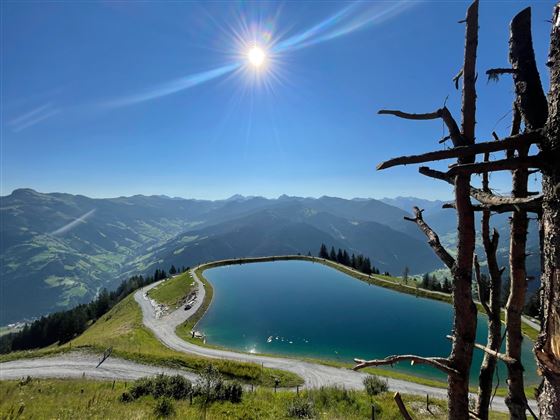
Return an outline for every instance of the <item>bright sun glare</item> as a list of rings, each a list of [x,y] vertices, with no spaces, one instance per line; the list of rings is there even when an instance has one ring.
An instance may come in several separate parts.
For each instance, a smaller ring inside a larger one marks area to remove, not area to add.
[[[261,66],[264,62],[266,58],[266,54],[265,53],[262,49],[257,46],[253,46],[249,51],[247,56],[250,64],[257,68]]]

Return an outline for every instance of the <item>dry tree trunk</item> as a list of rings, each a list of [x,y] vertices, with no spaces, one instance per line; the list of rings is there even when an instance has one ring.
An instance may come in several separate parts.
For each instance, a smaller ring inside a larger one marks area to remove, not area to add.
[[[518,208],[512,215],[510,227],[510,293],[506,307],[506,327],[507,331],[506,354],[517,362],[508,365],[508,391],[506,402],[512,419],[526,419],[527,400],[524,392],[523,367],[521,362],[522,340],[521,318],[527,289],[526,256],[526,247],[528,224],[527,211]],[[547,103],[536,64],[532,42],[531,27],[531,8],[526,8],[514,17],[510,26],[510,47],[509,58],[512,66],[516,95],[516,106],[525,124],[526,130],[535,130],[543,127],[547,117]],[[528,181],[529,173],[527,169],[521,167],[512,171],[512,197],[525,199],[528,195]],[[528,156],[530,144],[517,148],[518,157],[523,158]],[[513,136],[519,132],[512,132]]]
[[[512,364],[508,364],[508,393],[505,400],[512,419],[526,419],[526,413],[527,402],[524,390],[523,367],[521,362],[522,340],[522,323],[521,318],[526,296],[527,285],[526,264],[525,266],[528,223],[527,212],[521,209],[513,212],[510,224],[510,292],[506,307],[506,327],[507,331],[506,354],[517,361]],[[512,196],[517,197],[527,197],[527,189],[528,174],[526,169],[518,169],[513,171],[513,185]]]
[[[488,293],[481,293],[481,287],[483,286],[479,280],[479,300],[483,301],[488,295],[488,303],[484,303],[484,308],[488,316],[488,328],[487,347],[492,350],[499,353],[502,339],[501,336],[501,304],[502,271],[498,266],[496,254],[498,247],[499,235],[495,228],[491,236],[490,231],[490,218],[491,214],[490,210],[483,210],[482,215],[481,227],[483,244],[485,251],[490,279]],[[477,415],[480,419],[485,420],[489,418],[489,407],[492,396],[492,392],[493,378],[497,363],[497,358],[485,352],[479,375],[479,384],[476,411]],[[490,193],[489,182],[489,174],[483,174],[482,187],[483,191]],[[489,154],[486,152],[484,161],[489,161]]]
[[[548,108],[549,115],[546,125],[546,139],[541,148],[546,155],[549,164],[542,169],[543,203],[542,222],[544,231],[543,252],[544,264],[541,277],[542,287],[542,303],[543,321],[540,334],[534,349],[538,367],[543,377],[543,381],[538,397],[539,410],[541,419],[556,419],[560,417],[560,163],[560,6],[558,2],[554,9],[552,24],[551,41],[549,54],[550,78],[550,86]]]
[[[455,201],[457,213],[458,231],[458,240],[456,264],[454,268],[454,288],[453,301],[455,312],[453,327],[454,338],[450,359],[451,366],[460,372],[460,375],[449,375],[448,382],[449,409],[448,413],[450,418],[457,419],[469,418],[468,404],[469,388],[469,376],[472,359],[473,345],[475,340],[477,319],[476,310],[472,297],[472,267],[475,243],[474,211],[470,199],[470,174],[460,174],[455,177]],[[475,88],[476,74],[476,53],[478,42],[478,1],[474,1],[468,9],[466,19],[466,33],[463,75],[462,121],[462,134],[465,144],[470,145],[474,144],[475,134],[476,92]],[[463,164],[474,162],[474,156],[467,158],[459,158],[458,163]]]

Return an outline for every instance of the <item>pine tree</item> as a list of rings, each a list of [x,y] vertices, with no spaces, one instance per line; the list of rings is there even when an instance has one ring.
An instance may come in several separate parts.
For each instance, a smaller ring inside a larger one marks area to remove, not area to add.
[[[408,281],[409,271],[410,273],[410,271],[408,266],[405,266],[404,270],[403,271],[403,280],[406,285]]]
[[[442,291],[443,291],[447,293],[451,293],[452,291],[451,283],[447,277],[445,277],[443,282]]]
[[[424,289],[429,290],[430,282],[430,278],[428,273],[425,273],[422,278],[422,282],[420,287]]]
[[[336,258],[337,262],[343,264],[343,256],[342,251],[339,247]]]
[[[346,266],[350,265],[350,257],[347,251],[345,249],[343,252],[343,264]]]
[[[325,244],[321,244],[320,250],[318,256],[321,258],[328,259],[329,257],[328,251],[326,246]]]
[[[336,252],[333,246],[332,248],[331,246],[331,250],[329,255],[329,259],[333,261],[336,261]]]

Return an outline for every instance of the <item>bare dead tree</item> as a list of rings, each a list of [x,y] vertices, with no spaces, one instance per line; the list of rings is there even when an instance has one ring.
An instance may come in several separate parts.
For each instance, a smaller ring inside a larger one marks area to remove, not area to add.
[[[543,377],[543,381],[538,394],[538,402],[541,419],[549,419],[558,418],[560,413],[560,163],[560,2],[554,6],[552,21],[551,40],[548,61],[550,69],[550,88],[548,96],[548,118],[546,124],[545,139],[540,147],[547,159],[547,164],[542,170],[542,188],[543,192],[542,223],[543,237],[542,256],[543,264],[541,277],[542,289],[541,297],[542,307],[542,324],[540,333],[534,349],[538,368]]]
[[[454,308],[453,337],[451,353],[448,358],[425,358],[417,356],[393,356],[384,360],[358,361],[357,369],[367,366],[389,364],[404,360],[426,363],[443,371],[448,375],[448,407],[449,417],[455,419],[469,419],[469,376],[476,330],[476,308],[472,299],[472,266],[475,242],[474,213],[470,198],[471,190],[470,181],[471,175],[467,172],[461,172],[451,176],[454,189],[458,231],[457,254],[456,260],[442,247],[436,234],[423,220],[421,211],[415,207],[415,218],[410,220],[414,221],[428,237],[429,243],[436,253],[451,270],[454,278],[453,304]],[[467,10],[464,61],[462,71],[462,120],[460,129],[449,111],[445,106],[435,112],[423,114],[412,114],[399,111],[380,111],[380,114],[390,114],[402,118],[416,120],[442,119],[449,131],[449,136],[455,147],[473,147],[475,142],[476,89],[476,53],[478,42],[478,1],[475,0]],[[468,165],[474,163],[475,153],[471,152],[458,156],[458,165]]]
[[[488,324],[487,347],[490,351],[485,353],[480,369],[478,393],[476,407],[476,413],[479,418],[486,420],[489,416],[489,407],[492,395],[493,378],[502,341],[501,332],[501,300],[502,278],[503,269],[499,267],[496,254],[499,242],[499,234],[495,228],[490,235],[490,223],[491,211],[483,208],[481,224],[481,233],[490,279],[488,285],[483,284],[481,277],[480,269],[476,255],[474,261],[475,271],[478,288],[479,299],[488,317]],[[484,173],[482,180],[482,191],[490,193],[488,173]],[[489,153],[485,153],[483,161],[489,161]]]
[[[523,367],[521,362],[522,340],[522,314],[527,290],[526,251],[528,220],[526,209],[518,208],[513,211],[510,221],[510,291],[506,308],[506,354],[517,363],[508,364],[508,393],[505,400],[512,419],[525,420],[528,405],[524,390]],[[515,16],[510,25],[509,58],[511,69],[495,69],[494,72],[508,73],[513,76],[516,95],[511,136],[518,136],[522,119],[528,132],[539,132],[544,126],[548,113],[548,104],[542,87],[533,49],[531,27],[531,8],[526,8]],[[519,141],[515,148],[508,149],[506,160],[512,161],[517,159],[518,164],[512,167],[512,196],[516,198],[528,198],[528,166],[520,163],[529,160],[534,162],[536,167],[542,167],[544,163],[541,155],[528,157],[531,142]],[[518,157],[513,157],[516,150]]]

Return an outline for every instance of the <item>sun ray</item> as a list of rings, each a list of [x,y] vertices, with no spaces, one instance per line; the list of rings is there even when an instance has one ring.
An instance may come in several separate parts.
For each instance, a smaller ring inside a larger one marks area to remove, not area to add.
[[[266,91],[273,92],[275,84],[289,83],[284,59],[287,53],[334,39],[373,24],[379,23],[402,12],[416,3],[409,1],[399,1],[391,3],[354,2],[318,23],[308,28],[289,36],[286,27],[282,33],[278,28],[280,17],[279,7],[275,13],[266,13],[261,9],[253,10],[253,17],[242,7],[233,8],[234,17],[231,21],[221,24],[210,14],[210,19],[214,26],[218,27],[221,35],[228,39],[220,41],[218,45],[230,45],[229,51],[224,51],[226,64],[216,68],[188,75],[127,96],[122,96],[101,105],[109,108],[133,105],[177,93],[219,78],[230,80],[230,76],[237,76],[252,84],[255,88],[262,88]]]

